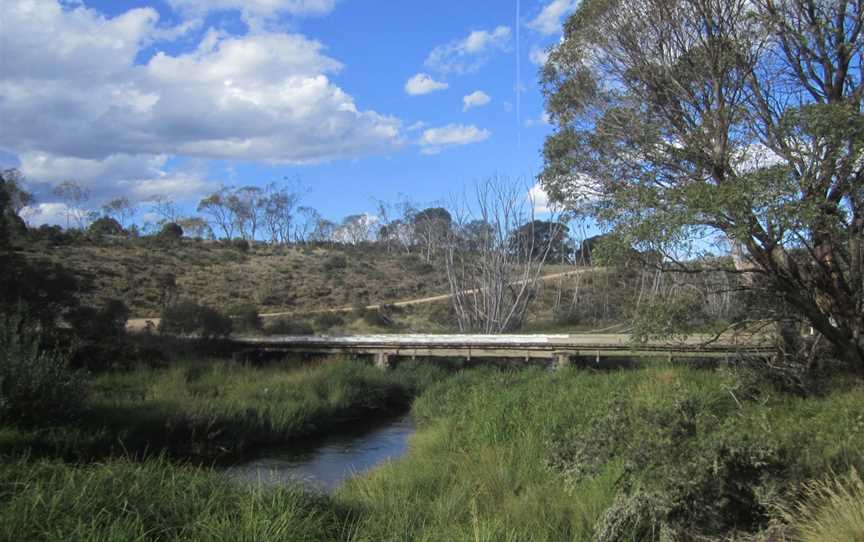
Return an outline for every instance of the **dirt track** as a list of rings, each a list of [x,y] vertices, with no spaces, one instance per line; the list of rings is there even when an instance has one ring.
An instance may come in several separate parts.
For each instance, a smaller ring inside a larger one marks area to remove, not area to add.
[[[345,307],[296,311],[290,311],[263,313],[258,316],[262,318],[328,313],[343,313],[353,311],[354,307]],[[442,294],[434,296],[399,301],[383,304],[400,307],[427,304],[450,299],[455,294]],[[127,323],[127,329],[131,331],[140,331],[146,328],[148,321],[157,327],[161,319],[155,318],[130,318]],[[540,282],[580,274],[589,271],[596,271],[597,267],[592,269],[579,269],[546,275],[539,277]],[[365,309],[376,310],[382,307],[382,303],[367,305]],[[461,292],[469,295],[475,293],[477,289],[472,289]],[[513,284],[521,284],[525,281],[518,281]]]

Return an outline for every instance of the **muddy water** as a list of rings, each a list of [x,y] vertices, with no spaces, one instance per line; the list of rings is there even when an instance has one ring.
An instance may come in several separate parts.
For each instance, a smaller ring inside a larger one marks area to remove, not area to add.
[[[263,448],[246,461],[226,469],[228,475],[235,480],[246,482],[262,482],[275,485],[301,481],[313,488],[331,492],[348,477],[372,468],[386,461],[400,457],[406,453],[408,439],[415,431],[416,427],[409,414],[368,424],[356,425],[341,429],[335,434],[299,445]]]

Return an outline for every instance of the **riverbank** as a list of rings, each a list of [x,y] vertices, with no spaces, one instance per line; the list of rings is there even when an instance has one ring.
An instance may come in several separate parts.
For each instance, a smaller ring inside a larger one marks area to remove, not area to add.
[[[432,383],[445,377],[446,371],[435,365],[407,363],[397,370],[384,372],[359,362],[330,360],[308,363],[290,360],[258,367],[225,361],[204,360],[175,362],[170,368],[143,367],[130,371],[105,373],[94,377],[87,384],[86,400],[76,419],[48,426],[0,429],[0,456],[25,453],[39,457],[58,457],[71,461],[86,462],[119,456],[142,459],[156,455],[206,464],[232,462],[254,447],[277,443],[288,443],[327,433],[343,425],[407,411],[413,399]]]
[[[173,370],[128,381],[115,376],[96,379],[105,389],[96,396],[130,397],[146,382],[163,382],[165,407],[180,405],[184,413],[238,413],[257,403],[267,423],[250,421],[253,430],[299,427],[273,397],[310,397],[297,405],[342,405],[367,400],[344,386],[361,378],[386,390],[390,378],[414,382],[419,393],[411,410],[420,427],[405,458],[386,464],[344,484],[332,497],[309,494],[300,487],[264,488],[232,484],[215,471],[152,455],[145,461],[110,459],[97,463],[7,456],[0,471],[0,533],[5,540],[442,540],[661,540],[768,540],[792,540],[792,526],[817,516],[827,528],[806,540],[832,540],[825,534],[855,527],[854,518],[864,516],[862,493],[851,472],[864,470],[864,387],[856,381],[837,381],[819,397],[795,397],[744,379],[733,371],[661,366],[617,372],[468,369],[446,377],[429,367],[407,364],[389,374],[348,363],[285,371],[278,396],[265,391],[276,373],[233,374],[234,367],[214,369],[234,375],[232,387],[211,386],[207,370],[188,382]],[[813,480],[821,481],[828,493],[813,490]]]

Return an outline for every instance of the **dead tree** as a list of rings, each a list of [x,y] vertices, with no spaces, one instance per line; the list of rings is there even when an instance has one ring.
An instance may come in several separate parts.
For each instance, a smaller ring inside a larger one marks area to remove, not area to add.
[[[458,326],[461,332],[473,331],[492,334],[508,332],[520,327],[535,296],[538,282],[553,242],[547,237],[545,245],[538,245],[538,240],[531,230],[534,224],[534,202],[520,183],[503,179],[493,178],[476,184],[472,196],[456,203],[451,215],[455,220],[445,239],[444,254],[445,266]]]

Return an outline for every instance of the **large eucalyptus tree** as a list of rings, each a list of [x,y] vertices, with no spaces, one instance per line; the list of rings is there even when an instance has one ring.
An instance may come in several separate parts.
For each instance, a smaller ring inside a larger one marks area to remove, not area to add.
[[[558,129],[545,141],[542,183],[553,199],[585,209],[632,242],[653,244],[673,259],[682,245],[704,234],[721,235],[731,243],[737,265],[722,270],[741,275],[740,285],[771,293],[831,342],[841,357],[864,372],[864,152],[864,118],[862,110],[864,48],[862,0],[585,0],[566,23],[563,41],[551,51],[543,75],[548,110]]]

